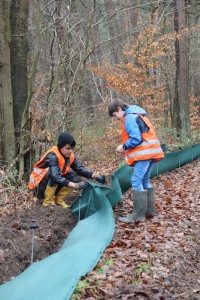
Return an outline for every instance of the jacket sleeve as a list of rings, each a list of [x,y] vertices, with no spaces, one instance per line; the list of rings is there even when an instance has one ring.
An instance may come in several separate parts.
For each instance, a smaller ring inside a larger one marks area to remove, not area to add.
[[[129,114],[125,119],[125,129],[127,133],[130,138],[125,142],[123,146],[125,146],[126,149],[130,149],[134,148],[139,145],[142,141],[142,137],[141,134],[137,121],[137,115],[131,114]]]
[[[92,179],[92,176],[93,172],[89,169],[84,166],[79,160],[75,158],[73,164],[72,162],[71,169],[72,169],[78,174],[81,176],[82,176],[88,179]]]
[[[59,184],[66,186],[68,186],[69,182],[70,181],[63,177],[62,176],[59,166],[58,159],[58,157],[54,154],[56,153],[50,152],[45,159],[45,165],[49,167],[50,178],[54,183]]]

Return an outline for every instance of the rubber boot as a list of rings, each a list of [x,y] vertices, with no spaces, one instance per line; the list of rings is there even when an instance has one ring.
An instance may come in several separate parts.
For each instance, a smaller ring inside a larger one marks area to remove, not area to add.
[[[64,207],[62,208],[66,208],[70,207],[64,202],[64,200],[72,191],[72,188],[69,188],[64,186],[64,188],[63,186],[55,197],[55,203],[60,206]]]
[[[149,218],[153,218],[156,214],[156,205],[155,196],[154,189],[153,187],[148,189],[147,190],[147,208],[146,217]]]
[[[133,200],[134,212],[130,215],[126,217],[119,218],[120,221],[130,223],[130,222],[143,221],[145,220],[145,216],[147,209],[147,191],[140,191],[134,190],[133,193]]]
[[[44,194],[45,198],[42,205],[45,206],[49,206],[47,205],[53,204],[53,205],[55,204],[54,199],[55,194],[57,187],[51,187],[47,185],[46,190],[45,188],[45,192]]]

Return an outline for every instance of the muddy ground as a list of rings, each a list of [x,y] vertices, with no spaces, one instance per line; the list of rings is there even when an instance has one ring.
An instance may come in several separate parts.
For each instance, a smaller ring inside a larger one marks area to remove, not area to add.
[[[59,249],[68,235],[76,224],[76,219],[69,209],[64,209],[58,206],[42,207],[40,203],[36,202],[29,208],[25,207],[24,209],[17,210],[16,213],[10,214],[1,218],[0,223],[0,284],[4,283],[18,275],[30,265],[32,261],[37,261],[41,260],[55,252]]]

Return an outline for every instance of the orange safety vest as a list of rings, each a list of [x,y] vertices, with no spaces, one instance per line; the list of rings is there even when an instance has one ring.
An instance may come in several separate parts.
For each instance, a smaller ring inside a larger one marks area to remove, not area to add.
[[[48,150],[42,157],[39,162],[37,162],[34,166],[34,168],[30,176],[29,184],[28,188],[31,190],[35,188],[41,181],[47,173],[49,169],[50,168],[41,168],[42,165],[47,155],[51,152],[55,153],[58,158],[58,162],[59,166],[62,176],[68,173],[70,169],[71,165],[74,161],[74,157],[73,153],[71,154],[69,158],[70,158],[69,164],[64,170],[65,164],[65,160],[61,153],[59,151],[57,146],[54,146]]]
[[[148,118],[139,114],[136,115],[140,116],[145,123],[149,128],[149,131],[147,132],[142,133],[142,143],[135,147],[136,148],[129,149],[125,151],[125,162],[129,165],[133,165],[137,161],[144,160],[148,160],[152,159],[156,162],[160,160],[164,157],[164,154],[160,145],[160,143],[152,125]],[[122,142],[123,144],[130,138],[127,133],[125,129],[125,117],[122,122]]]

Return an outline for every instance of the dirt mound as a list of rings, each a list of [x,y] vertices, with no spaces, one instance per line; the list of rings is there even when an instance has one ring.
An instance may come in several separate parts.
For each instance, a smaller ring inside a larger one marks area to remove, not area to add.
[[[36,204],[30,209],[26,209],[22,210],[16,214],[9,215],[0,220],[0,234],[1,238],[0,249],[0,285],[15,277],[27,268],[31,263],[31,261],[39,261],[59,250],[68,235],[76,224],[77,221],[69,209],[64,209],[58,206],[42,207],[41,204]],[[37,229],[31,229],[32,225],[36,225]]]

